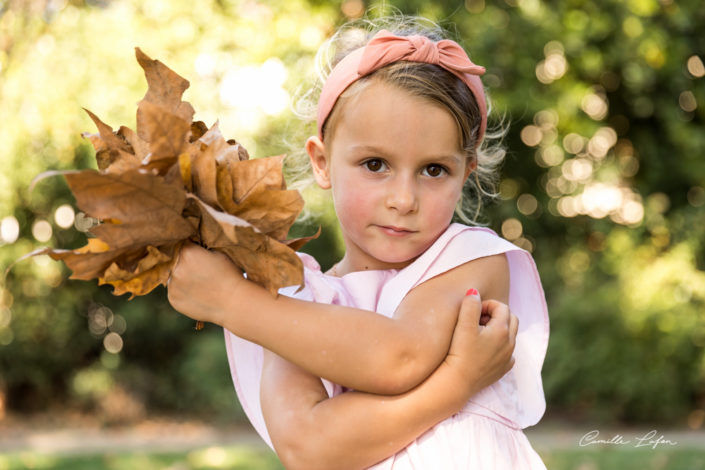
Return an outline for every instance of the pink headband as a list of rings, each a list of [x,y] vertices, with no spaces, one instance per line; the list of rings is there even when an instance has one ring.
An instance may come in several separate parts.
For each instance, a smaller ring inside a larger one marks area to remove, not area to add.
[[[456,42],[449,40],[434,42],[426,37],[417,35],[409,36],[397,36],[386,30],[380,30],[366,45],[350,53],[335,66],[323,87],[319,100],[317,118],[319,139],[322,138],[322,127],[338,98],[353,82],[391,63],[398,61],[407,61],[434,64],[438,65],[452,73],[463,81],[473,94],[478,105],[481,117],[481,122],[476,146],[480,144],[484,136],[487,123],[487,114],[484,90],[479,76],[485,73],[485,68],[472,63],[466,53]]]

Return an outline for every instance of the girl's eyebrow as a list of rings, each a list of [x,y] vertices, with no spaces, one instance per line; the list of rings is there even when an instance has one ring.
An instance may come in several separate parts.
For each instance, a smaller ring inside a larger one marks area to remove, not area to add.
[[[442,163],[447,165],[451,165],[458,164],[462,163],[462,157],[455,155],[442,155],[438,156],[434,156],[427,159],[429,162],[438,163]]]
[[[355,152],[361,152],[372,153],[381,155],[384,154],[386,155],[388,152],[381,148],[370,145],[353,145],[350,149]]]
[[[451,164],[458,164],[462,163],[462,157],[457,154],[444,155],[446,154],[434,156],[424,157],[424,161]],[[370,153],[381,156],[388,155],[391,153],[382,148],[371,145],[355,145],[350,148],[353,152],[359,152]]]

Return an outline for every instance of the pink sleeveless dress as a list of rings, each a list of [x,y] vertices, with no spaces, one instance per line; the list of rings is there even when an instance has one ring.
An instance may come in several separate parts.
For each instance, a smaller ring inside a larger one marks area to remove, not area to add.
[[[530,255],[488,229],[451,224],[429,249],[411,264],[400,270],[354,272],[339,278],[325,275],[312,257],[300,253],[305,266],[305,288],[294,295],[295,288],[282,289],[282,294],[317,302],[348,306],[369,310],[391,317],[405,295],[418,284],[471,260],[502,253],[507,257],[510,273],[510,290],[509,305],[513,314],[519,318],[519,328],[514,355],[516,365],[502,379],[473,396],[462,411],[439,423],[398,453],[371,467],[377,470],[426,469],[458,470],[463,469],[546,469],[521,429],[537,424],[546,409],[541,377],[541,370],[548,342],[549,324],[544,294],[534,262]],[[260,407],[259,392],[263,353],[261,347],[225,331],[226,347],[233,380],[239,400],[250,421],[263,439],[272,447]],[[322,379],[328,394],[333,396],[344,392],[340,386]]]

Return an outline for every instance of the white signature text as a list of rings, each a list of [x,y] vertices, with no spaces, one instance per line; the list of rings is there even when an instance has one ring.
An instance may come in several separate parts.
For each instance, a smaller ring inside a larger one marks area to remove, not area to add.
[[[592,430],[581,437],[579,441],[579,446],[583,447],[591,445],[631,445],[636,448],[641,447],[650,447],[655,450],[659,445],[668,445],[673,446],[679,443],[665,438],[662,434],[658,434],[657,430],[652,430],[641,436],[626,439],[622,434],[616,434],[607,439],[602,439],[598,430]]]

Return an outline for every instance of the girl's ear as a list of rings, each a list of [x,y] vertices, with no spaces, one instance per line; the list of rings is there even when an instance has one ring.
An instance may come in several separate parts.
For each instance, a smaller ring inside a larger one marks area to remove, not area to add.
[[[331,186],[329,172],[329,165],[325,150],[325,145],[318,136],[312,136],[306,141],[305,148],[309,156],[314,177],[319,186],[323,189],[330,189]]]
[[[463,181],[467,180],[467,179],[473,171],[474,172],[477,167],[477,157],[473,156],[473,157],[468,158]]]

